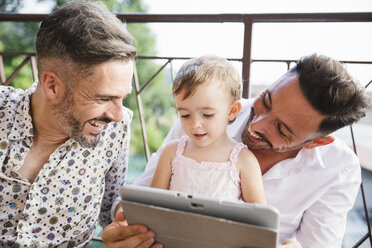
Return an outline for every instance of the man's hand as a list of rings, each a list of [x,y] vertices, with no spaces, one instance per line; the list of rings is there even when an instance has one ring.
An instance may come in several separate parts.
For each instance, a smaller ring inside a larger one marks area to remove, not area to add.
[[[294,239],[290,239],[285,241],[278,247],[281,248],[302,248],[301,244],[297,241]]]
[[[156,244],[152,245],[154,242],[155,233],[143,225],[127,225],[122,209],[119,209],[116,213],[116,217],[114,221],[103,230],[102,239],[106,246],[106,248],[146,248],[150,247],[155,248],[160,248],[164,247],[160,244]]]

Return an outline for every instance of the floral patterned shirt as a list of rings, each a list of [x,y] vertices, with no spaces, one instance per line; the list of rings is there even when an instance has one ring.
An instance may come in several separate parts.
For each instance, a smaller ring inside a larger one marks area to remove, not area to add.
[[[118,195],[118,189],[124,182],[126,173],[130,135],[129,127],[132,117],[132,112],[123,107],[124,118],[121,122],[108,124],[106,129],[100,134],[101,138],[96,147],[92,148],[83,148],[73,138],[68,140],[54,151],[40,171],[32,184],[18,173],[33,143],[33,128],[30,107],[30,99],[36,87],[35,83],[26,91],[10,87],[0,86],[0,233],[0,247],[83,247],[88,246],[98,220],[103,227],[111,222],[111,211],[112,204]]]

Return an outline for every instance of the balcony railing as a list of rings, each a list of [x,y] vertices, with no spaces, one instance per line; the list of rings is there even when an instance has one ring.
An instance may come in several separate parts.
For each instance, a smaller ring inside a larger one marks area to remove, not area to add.
[[[243,53],[241,58],[228,58],[229,60],[241,62],[242,66],[243,90],[243,97],[248,98],[250,95],[250,69],[252,63],[263,62],[269,62],[286,63],[288,70],[291,63],[295,63],[295,60],[289,60],[251,59],[252,28],[254,23],[300,23],[313,22],[317,23],[330,22],[372,22],[372,13],[367,13],[309,13],[279,14],[228,14],[172,15],[150,14],[116,14],[119,19],[124,20],[128,23],[197,23],[240,23],[244,24],[244,32]],[[37,72],[34,53],[10,52],[0,52],[0,74],[1,84],[8,85],[25,65],[30,61],[34,80],[37,78]],[[157,72],[141,87],[138,79],[137,70],[135,70],[134,81],[137,104],[140,116],[145,152],[148,160],[150,155],[146,131],[146,125],[144,117],[141,95],[148,87],[162,70],[168,66],[172,67],[172,61],[190,59],[186,57],[160,57],[138,56],[138,59],[147,59],[165,61]],[[0,21],[25,22],[40,22],[47,16],[43,14],[20,14],[0,12]],[[364,188],[362,183],[361,188],[361,192],[367,227],[366,234],[359,239],[352,247],[359,247],[366,243],[368,238],[372,248],[372,243],[371,224],[369,220],[368,211]],[[27,56],[7,79],[5,75],[3,60],[3,56],[22,56]],[[352,126],[350,126],[350,130],[354,152],[357,153],[357,145],[355,140]],[[341,61],[347,64],[372,64],[372,61]],[[365,83],[365,88],[371,84],[372,80]]]

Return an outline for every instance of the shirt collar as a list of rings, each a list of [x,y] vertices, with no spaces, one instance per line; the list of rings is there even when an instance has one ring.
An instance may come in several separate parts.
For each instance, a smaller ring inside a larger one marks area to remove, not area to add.
[[[317,166],[322,168],[326,167],[320,152],[321,147],[316,147],[310,149],[302,148],[299,152],[296,157],[287,159],[281,161],[275,165],[268,171],[264,174],[263,179],[271,179],[287,177],[298,174],[308,168]]]
[[[18,140],[23,139],[27,137],[33,137],[33,128],[31,110],[31,96],[35,91],[37,84],[36,80],[31,86],[31,87],[25,90],[24,94],[19,95],[17,99],[15,99],[18,104],[15,117],[14,122],[8,137],[11,140]]]

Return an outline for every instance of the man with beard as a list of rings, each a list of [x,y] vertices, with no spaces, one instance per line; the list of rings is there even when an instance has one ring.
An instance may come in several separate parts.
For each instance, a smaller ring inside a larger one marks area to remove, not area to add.
[[[329,134],[340,128],[352,124],[364,116],[368,105],[368,100],[362,87],[355,82],[340,63],[328,57],[314,54],[300,59],[297,65],[270,86],[254,101],[242,99],[242,109],[235,120],[228,128],[228,133],[237,141],[243,141],[254,154],[260,163],[268,204],[276,207],[280,213],[280,247],[341,247],[346,221],[347,212],[352,208],[361,182],[361,173],[358,158],[344,143]],[[134,184],[150,185],[160,152],[152,155],[145,172]],[[180,137],[184,134],[179,120],[163,142],[163,146]],[[103,236],[114,240],[121,231],[112,224],[106,228]],[[118,213],[116,221],[120,220],[121,213]]]
[[[0,238],[0,247],[84,247],[88,246],[98,220],[103,227],[111,222],[111,206],[118,193],[118,189],[124,182],[128,160],[130,122],[132,118],[132,112],[122,106],[122,100],[130,93],[134,59],[136,50],[134,38],[128,33],[123,23],[110,13],[102,3],[86,3],[82,1],[74,1],[59,7],[42,22],[36,38],[36,46],[38,73],[38,81],[25,91],[4,86],[0,87]]]

